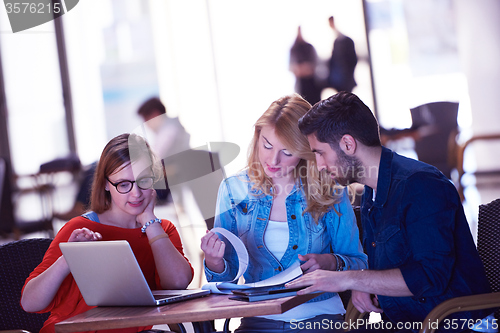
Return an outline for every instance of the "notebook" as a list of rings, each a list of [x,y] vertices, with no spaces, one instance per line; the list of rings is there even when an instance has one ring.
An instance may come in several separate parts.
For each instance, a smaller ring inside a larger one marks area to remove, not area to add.
[[[285,288],[285,284],[278,285],[261,287],[258,287],[243,289],[232,290],[232,292],[235,296],[229,299],[251,302],[272,299],[287,297],[297,295],[297,291],[298,291],[307,287]]]
[[[155,306],[176,302],[208,295],[209,291],[200,289],[186,290],[159,290],[151,291],[128,242],[124,241],[117,241],[66,242],[58,244],[87,305],[92,306]]]

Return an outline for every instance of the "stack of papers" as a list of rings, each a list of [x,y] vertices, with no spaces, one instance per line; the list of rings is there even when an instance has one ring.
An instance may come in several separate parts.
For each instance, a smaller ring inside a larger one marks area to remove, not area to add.
[[[231,290],[235,297],[230,298],[232,299],[249,302],[266,300],[292,296],[296,295],[298,291],[306,287],[291,288],[287,289],[284,284],[274,286],[258,287],[246,289]]]

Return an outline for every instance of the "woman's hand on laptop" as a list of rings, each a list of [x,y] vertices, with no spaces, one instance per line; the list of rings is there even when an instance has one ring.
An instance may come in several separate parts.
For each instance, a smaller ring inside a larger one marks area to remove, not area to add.
[[[97,241],[102,239],[102,235],[98,232],[94,232],[84,227],[85,228],[77,229],[73,230],[73,231],[68,240],[68,242],[78,242],[93,241]]]

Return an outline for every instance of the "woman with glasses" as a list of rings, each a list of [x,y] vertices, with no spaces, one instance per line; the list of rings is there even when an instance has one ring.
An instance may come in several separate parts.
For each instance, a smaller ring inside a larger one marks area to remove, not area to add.
[[[175,226],[169,221],[157,218],[154,213],[156,193],[152,186],[162,173],[155,157],[146,141],[139,136],[132,134],[123,134],[111,140],[104,149],[97,166],[92,185],[90,211],[67,222],[58,233],[47,251],[42,262],[28,277],[22,292],[21,305],[27,312],[52,312],[40,332],[54,332],[54,324],[92,308],[86,304],[72,276],[59,248],[59,242],[73,242],[123,240],[128,241],[151,289],[186,289],[193,276],[193,269],[184,254],[180,238]],[[121,329],[120,332],[139,332],[152,327],[136,327],[138,328]]]

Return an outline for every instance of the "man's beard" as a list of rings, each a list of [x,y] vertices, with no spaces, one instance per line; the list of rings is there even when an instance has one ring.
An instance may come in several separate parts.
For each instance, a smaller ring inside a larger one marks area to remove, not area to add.
[[[338,166],[336,181],[340,184],[344,186],[357,182],[357,183],[361,183],[364,176],[364,168],[361,162],[358,158],[349,156],[345,152],[340,149],[339,148],[337,152]]]

